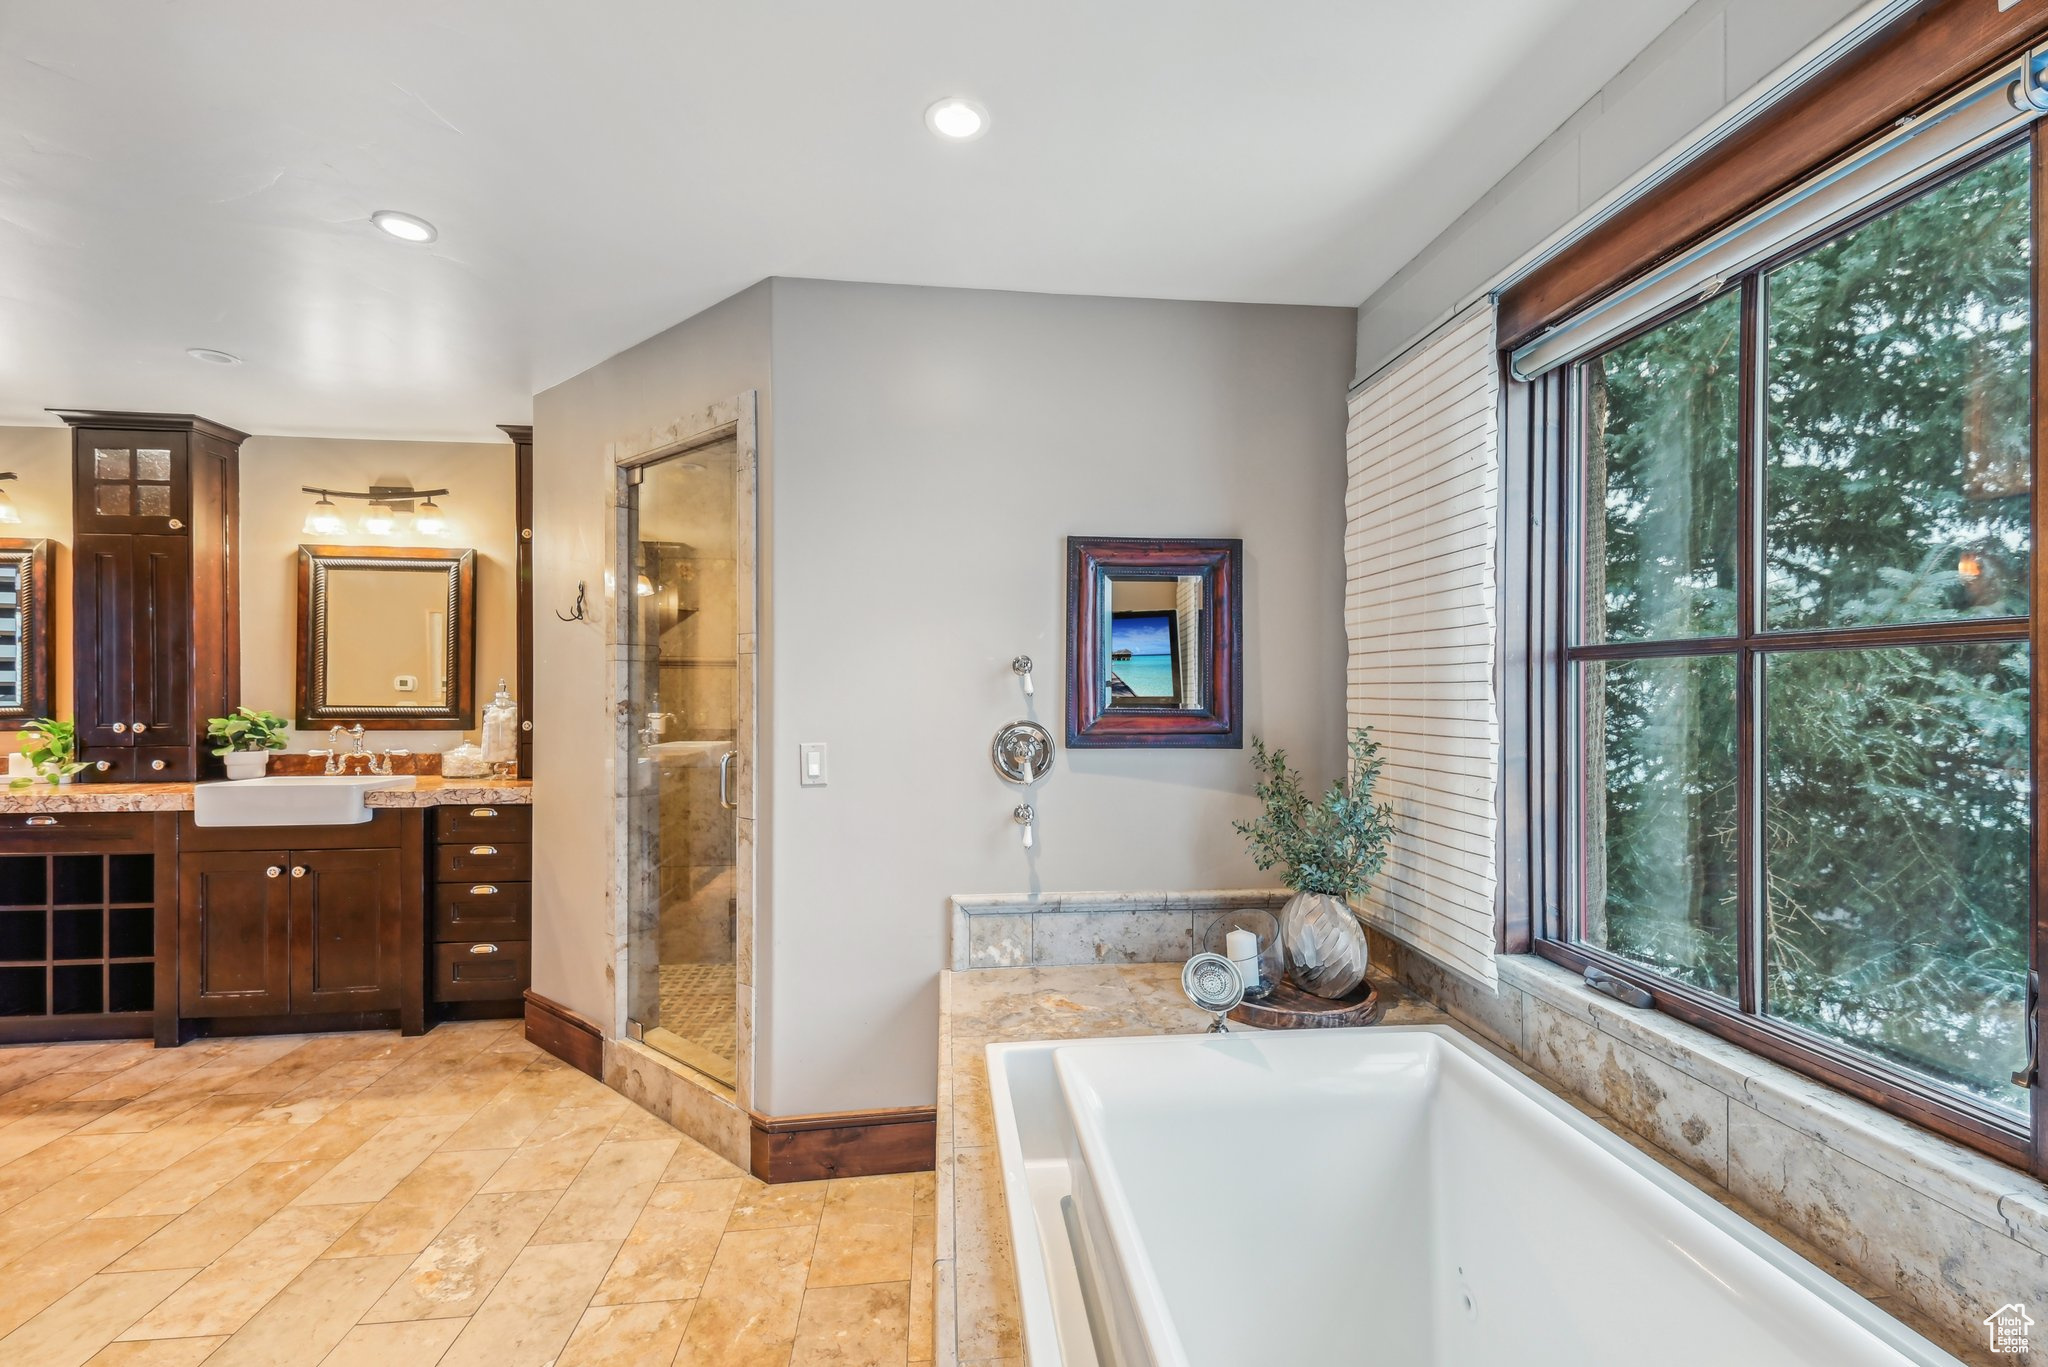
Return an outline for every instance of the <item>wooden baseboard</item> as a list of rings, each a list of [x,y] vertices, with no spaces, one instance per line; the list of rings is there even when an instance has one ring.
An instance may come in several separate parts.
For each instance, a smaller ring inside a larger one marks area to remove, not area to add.
[[[601,1081],[603,1076],[603,1030],[587,1017],[528,989],[524,994],[524,1033],[527,1040],[570,1065]]]
[[[751,1116],[751,1166],[755,1176],[768,1183],[925,1171],[934,1168],[936,1145],[936,1108],[920,1107],[868,1112],[848,1112],[790,1117]]]

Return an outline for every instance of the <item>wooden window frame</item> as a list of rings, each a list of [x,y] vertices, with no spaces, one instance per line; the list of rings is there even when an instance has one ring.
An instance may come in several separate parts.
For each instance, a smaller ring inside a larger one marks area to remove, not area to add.
[[[2044,839],[2041,777],[2048,764],[2048,555],[2041,554],[2043,450],[2048,446],[2048,346],[2042,343],[2048,314],[2048,121],[2036,121],[2021,138],[2031,147],[2033,262],[2031,573],[2028,617],[1843,629],[1770,631],[1755,619],[1761,492],[1752,486],[1761,467],[1762,277],[1787,261],[2015,147],[2008,139],[1962,166],[1944,168],[1863,214],[1828,225],[1741,277],[1744,363],[1740,409],[1738,581],[1745,590],[1736,634],[1720,638],[1574,645],[1572,603],[1580,520],[1571,502],[1579,442],[1574,361],[1526,383],[1515,379],[1506,361],[1514,339],[1502,330],[1501,643],[1499,673],[1503,742],[1499,950],[1532,953],[1577,972],[1596,967],[1646,989],[1656,1009],[2036,1176],[2048,1176],[2048,1102],[2036,1074],[2025,1121],[1927,1079],[1759,1012],[1754,989],[1761,976],[1756,872],[1761,866],[1760,833],[1753,828],[1761,792],[1756,682],[1763,657],[1799,650],[2025,640],[2030,644],[2032,930],[2029,969],[2038,975],[2048,957],[2048,839]],[[1738,662],[1740,913],[1739,1000],[1731,1004],[1655,974],[1654,969],[1568,937],[1577,899],[1576,694],[1571,671],[1581,660],[1701,657],[1732,654]],[[1690,299],[1630,332],[1637,337],[1696,306]],[[2038,1003],[2029,992],[2028,1031],[2038,1028]]]

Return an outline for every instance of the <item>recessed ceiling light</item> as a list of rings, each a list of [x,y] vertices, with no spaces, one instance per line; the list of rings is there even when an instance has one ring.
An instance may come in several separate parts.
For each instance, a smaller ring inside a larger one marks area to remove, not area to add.
[[[979,138],[987,131],[990,121],[987,109],[976,101],[957,96],[943,98],[930,105],[924,114],[927,127],[935,134],[950,141],[971,141]]]
[[[187,349],[186,354],[193,359],[210,364],[224,366],[233,366],[241,363],[241,358],[231,353],[212,348],[202,347],[192,347]]]
[[[409,242],[428,243],[437,239],[438,232],[434,225],[420,217],[399,211],[385,209],[373,212],[369,220],[387,234]]]

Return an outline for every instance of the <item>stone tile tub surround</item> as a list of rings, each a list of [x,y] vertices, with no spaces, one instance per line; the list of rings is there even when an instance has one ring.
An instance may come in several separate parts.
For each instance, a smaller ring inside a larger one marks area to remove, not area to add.
[[[2048,1185],[1669,1017],[1627,1007],[1586,989],[1578,976],[1534,956],[1502,956],[1498,992],[1457,976],[1400,943],[1374,933],[1373,961],[1546,1079],[1670,1156],[1683,1171],[1758,1222],[1821,1251],[1831,1271],[1968,1362],[2048,1363],[2048,1335],[2030,1355],[1989,1355],[1982,1320],[2009,1302],[2048,1307]]]
[[[1207,940],[1217,922],[1245,909],[1277,913],[1293,893],[1284,888],[1177,892],[1062,893],[1039,895],[964,895],[951,898],[951,970],[1184,962]]]

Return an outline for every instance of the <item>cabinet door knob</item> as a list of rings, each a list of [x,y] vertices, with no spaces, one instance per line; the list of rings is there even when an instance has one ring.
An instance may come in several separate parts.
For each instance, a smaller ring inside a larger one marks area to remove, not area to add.
[[[153,771],[162,771],[165,767],[165,761],[161,759],[152,760],[150,766]]]
[[[475,845],[469,848],[469,854],[482,856],[499,854],[497,847],[490,845]]]
[[[104,760],[96,761],[95,767],[98,772],[107,772],[111,767],[110,761]]]
[[[142,734],[148,729],[145,723],[138,722],[133,724],[132,729],[134,733],[138,735]]]
[[[305,867],[301,865],[294,865],[291,870],[291,876],[296,879],[303,878],[307,871]]]
[[[25,824],[29,826],[49,827],[58,825],[58,819],[53,816],[32,816],[27,818]]]
[[[489,955],[499,952],[499,947],[492,943],[478,943],[470,946],[469,952],[473,955]]]
[[[128,728],[125,723],[117,722],[113,724],[111,729],[117,734],[125,734]]]
[[[274,879],[280,877],[283,871],[281,867],[277,865],[270,865],[265,871],[267,877]]]
[[[168,520],[168,525],[171,530],[181,530],[184,526],[182,520],[174,517]]]
[[[470,895],[479,896],[495,895],[500,892],[497,886],[488,884],[476,884],[469,889]]]
[[[495,818],[498,814],[497,809],[489,807],[477,807],[471,809],[468,815],[473,818]]]

